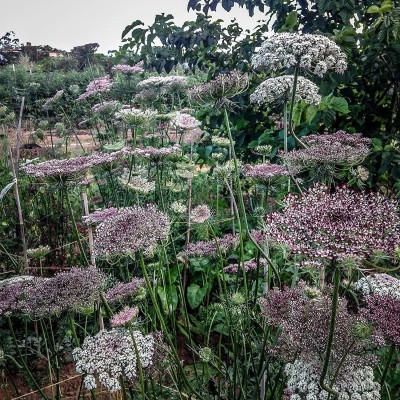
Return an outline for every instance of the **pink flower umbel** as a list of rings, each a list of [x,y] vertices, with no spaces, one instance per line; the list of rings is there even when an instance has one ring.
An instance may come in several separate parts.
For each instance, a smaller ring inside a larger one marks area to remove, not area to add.
[[[140,310],[136,307],[131,308],[129,307],[125,307],[124,309],[117,314],[112,317],[111,322],[112,327],[116,327],[125,325],[130,323],[138,315],[139,311]]]

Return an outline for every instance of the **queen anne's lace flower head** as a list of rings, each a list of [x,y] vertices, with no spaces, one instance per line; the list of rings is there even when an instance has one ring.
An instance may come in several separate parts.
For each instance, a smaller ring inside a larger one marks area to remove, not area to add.
[[[143,65],[144,65],[143,61],[140,62],[132,66],[121,64],[116,65],[112,67],[112,70],[118,72],[129,75],[129,74],[140,73],[144,72],[144,70]]]
[[[46,100],[46,101],[43,106],[42,106],[44,110],[48,110],[49,109],[63,96],[64,92],[64,90],[58,90],[54,96]]]
[[[362,278],[355,283],[355,288],[359,291],[365,296],[373,295],[382,296],[389,296],[397,300],[400,300],[400,280],[393,276],[384,273],[380,273]]]
[[[285,75],[282,76],[270,78],[261,83],[250,96],[250,101],[259,105],[263,104],[272,105],[282,104],[289,101],[292,97],[294,77],[293,75]],[[306,78],[299,76],[297,81],[297,85],[295,95],[295,101],[298,102],[302,100],[310,104],[317,104],[321,101],[321,97],[318,93],[319,91],[318,86]]]
[[[121,282],[117,282],[114,286],[106,291],[104,295],[106,299],[110,304],[118,302],[123,302],[129,299],[136,301],[142,300],[146,295],[146,284],[144,279],[135,277],[131,282],[125,283]]]
[[[158,242],[166,238],[169,232],[170,224],[168,217],[162,212],[157,210],[152,204],[146,207],[140,207],[136,206],[123,208],[118,209],[118,212],[106,219],[96,227],[94,243],[94,254],[97,256],[108,256],[134,254],[138,251],[149,252],[154,249]]]
[[[116,117],[121,120],[125,122],[129,126],[134,126],[136,127],[141,126],[145,126],[149,125],[155,121],[158,112],[148,109],[143,111],[143,110],[133,108],[131,109],[124,109],[117,113],[116,112]]]
[[[287,165],[302,167],[313,166],[323,164],[328,165],[337,165],[342,164],[349,165],[353,165],[361,163],[369,153],[371,140],[362,136],[360,133],[350,134],[344,131],[338,131],[331,134],[314,135],[314,134],[301,139],[308,147],[303,149],[295,150],[285,153],[280,154]]]
[[[167,93],[169,92],[178,91],[185,87],[187,84],[187,76],[171,76],[154,76],[144,80],[138,83],[137,88],[143,90],[156,90]]]
[[[345,186],[338,187],[333,194],[325,185],[319,184],[309,190],[302,196],[288,194],[282,212],[276,212],[266,216],[270,239],[277,242],[288,246],[293,253],[304,255],[311,258],[334,259],[345,259],[349,258],[362,259],[371,255],[375,252],[379,252],[393,256],[400,243],[400,218],[397,212],[397,201],[386,198],[379,193],[357,192]]]
[[[284,165],[267,163],[265,164],[257,164],[253,166],[249,165],[243,165],[243,173],[245,177],[254,178],[252,179],[268,180],[279,177],[285,176],[289,176],[291,172],[294,173],[298,171],[291,171]]]
[[[214,79],[206,83],[195,86],[189,89],[188,94],[191,100],[198,103],[213,103],[217,106],[223,106],[229,104],[229,99],[230,99],[246,90],[248,86],[248,75],[236,70],[234,70],[228,73],[217,75]]]
[[[116,327],[130,324],[137,316],[140,310],[136,307],[126,307],[118,313],[113,316],[111,320],[111,324],[114,328]]]
[[[107,388],[111,393],[121,389],[120,382],[120,377],[132,382],[138,375],[138,364],[133,340],[134,340],[138,351],[141,367],[145,370],[153,367],[158,356],[156,353],[160,351],[153,335],[144,335],[138,331],[133,331],[132,334],[126,329],[117,328],[109,331],[103,330],[94,336],[87,336],[82,344],[81,348],[75,348],[72,353],[76,366],[77,372],[86,374],[84,383],[88,391],[97,387],[97,380]]]
[[[171,122],[173,126],[180,129],[185,130],[195,129],[201,125],[201,122],[199,121],[194,117],[189,114],[180,112],[176,112]]]
[[[77,99],[77,101],[80,101],[87,98],[96,96],[98,94],[110,91],[111,89],[112,83],[109,76],[107,76],[109,75],[98,78],[97,78],[92,81],[88,84],[84,93],[80,95]]]
[[[239,239],[238,235],[227,234],[221,238],[216,238],[216,240],[206,241],[200,241],[192,243],[189,243],[184,251],[179,254],[189,258],[200,257],[213,257],[217,256],[220,252],[224,254],[237,248],[239,244]]]
[[[208,206],[208,205],[203,204],[205,205],[200,205],[193,208],[190,214],[190,219],[192,222],[201,224],[205,222],[210,219],[211,215],[211,212]]]
[[[343,73],[347,68],[347,63],[345,54],[335,42],[324,36],[320,35],[296,33],[277,33],[266,40],[262,45],[257,54],[252,57],[252,63],[255,68],[263,67],[273,71],[297,67],[315,74],[321,77],[329,70],[331,69],[338,73]]]
[[[114,100],[110,100],[112,101],[107,101],[100,103],[97,104],[92,107],[92,112],[99,115],[106,114],[110,115],[111,114],[115,113],[117,111],[121,108],[121,104],[118,101]]]

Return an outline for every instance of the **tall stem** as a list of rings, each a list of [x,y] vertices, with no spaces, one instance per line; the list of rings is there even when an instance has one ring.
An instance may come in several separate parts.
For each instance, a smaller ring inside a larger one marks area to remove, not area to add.
[[[332,301],[331,317],[330,321],[329,334],[325,353],[325,357],[323,366],[320,378],[320,384],[323,389],[336,397],[340,394],[334,390],[325,383],[325,379],[328,371],[332,348],[335,330],[337,310],[339,294],[340,278],[340,272],[338,268],[334,265],[334,289]]]
[[[395,352],[396,347],[395,343],[392,343],[390,348],[388,357],[386,363],[385,368],[382,374],[381,380],[380,382],[381,386],[383,386],[385,382],[388,372],[389,371],[391,362]]]

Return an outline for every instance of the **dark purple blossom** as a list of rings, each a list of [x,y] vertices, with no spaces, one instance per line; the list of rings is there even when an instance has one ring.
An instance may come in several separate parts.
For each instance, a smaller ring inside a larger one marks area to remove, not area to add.
[[[107,290],[104,295],[106,299],[109,303],[122,302],[130,298],[137,300],[142,299],[146,294],[146,289],[145,291],[146,284],[144,279],[140,278],[134,278],[132,281],[127,283],[119,282],[113,287]]]
[[[400,243],[400,219],[397,213],[397,202],[386,198],[378,193],[357,192],[345,186],[338,187],[334,193],[330,193],[329,189],[323,185],[319,184],[309,190],[302,196],[289,194],[285,201],[285,206],[281,212],[274,212],[266,217],[269,238],[274,241],[288,246],[293,253],[307,256],[311,258],[340,259],[353,258],[362,259],[376,252],[380,252],[393,256],[396,249]]]
[[[237,235],[228,234],[220,238],[215,239],[217,240],[205,241],[200,241],[192,243],[189,243],[184,251],[179,254],[189,258],[200,257],[217,256],[219,252],[225,254],[230,251],[234,250],[239,244],[239,236]]]

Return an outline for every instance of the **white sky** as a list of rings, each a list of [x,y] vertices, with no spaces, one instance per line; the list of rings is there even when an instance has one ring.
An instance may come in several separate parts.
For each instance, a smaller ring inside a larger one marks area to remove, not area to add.
[[[196,12],[187,13],[187,0],[30,0],[0,0],[0,36],[11,30],[15,32],[21,43],[30,42],[34,45],[49,45],[53,47],[69,51],[73,46],[94,42],[100,43],[99,51],[105,53],[109,50],[117,50],[120,44],[121,33],[125,27],[135,20],[140,19],[147,25],[152,24],[156,14],[164,13],[173,15],[178,26],[186,20],[193,20],[196,16]],[[235,17],[243,29],[252,29],[262,17],[262,13],[256,13],[254,17],[249,17],[246,10],[236,6],[227,14],[219,4],[217,12],[210,14],[215,18],[221,18],[227,23]]]

